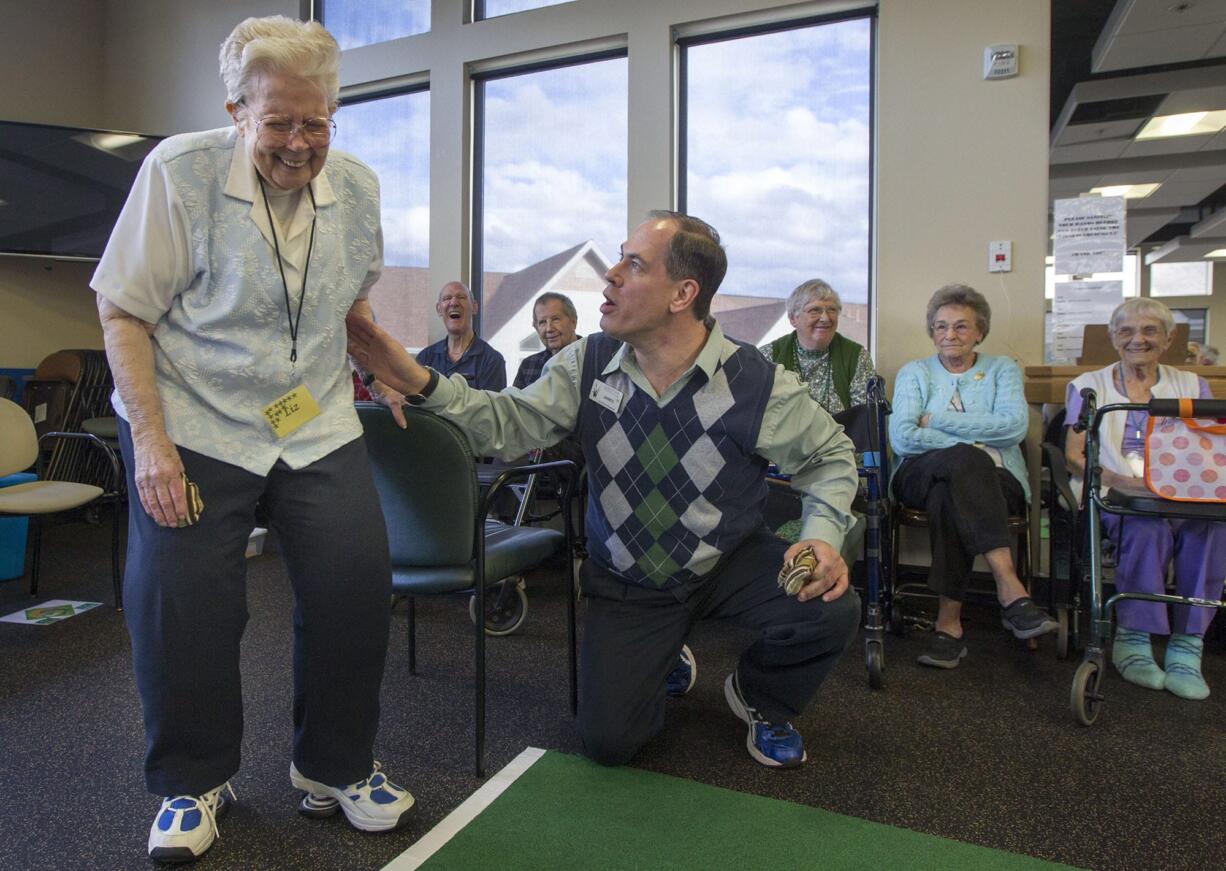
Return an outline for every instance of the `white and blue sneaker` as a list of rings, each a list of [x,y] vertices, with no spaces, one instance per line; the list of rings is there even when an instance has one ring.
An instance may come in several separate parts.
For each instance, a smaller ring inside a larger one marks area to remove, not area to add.
[[[695,683],[697,676],[697,666],[693,651],[684,643],[679,653],[679,662],[669,674],[666,679],[666,694],[670,697],[681,697],[688,693]]]
[[[180,863],[193,861],[203,855],[219,836],[217,822],[228,810],[235,795],[228,782],[199,796],[179,795],[164,798],[150,831],[148,846],[149,856],[156,861],[168,863]],[[231,798],[227,798],[222,790],[228,790]]]
[[[767,767],[795,767],[806,761],[807,757],[800,734],[790,723],[776,724],[768,722],[752,707],[747,704],[740,690],[738,677],[735,671],[726,678],[724,689],[727,702],[734,714],[748,725],[746,744],[749,753],[754,760]]]
[[[333,787],[306,778],[291,762],[290,773],[293,786],[306,792],[299,806],[300,813],[313,818],[329,817],[341,809],[351,825],[360,830],[370,832],[388,831],[396,828],[406,821],[408,813],[414,803],[414,798],[408,791],[392,783],[381,770],[380,763],[376,761],[370,775],[363,780],[345,787]]]

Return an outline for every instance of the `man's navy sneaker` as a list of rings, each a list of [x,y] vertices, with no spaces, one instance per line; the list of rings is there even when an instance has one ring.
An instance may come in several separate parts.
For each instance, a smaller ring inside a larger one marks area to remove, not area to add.
[[[790,723],[778,724],[769,723],[752,707],[747,704],[740,690],[738,677],[735,671],[725,681],[725,696],[730,708],[748,727],[746,743],[749,754],[756,761],[768,767],[795,767],[806,761],[807,757],[800,734]]]
[[[677,697],[684,696],[695,685],[697,674],[696,659],[688,645],[683,644],[679,656],[679,663],[669,674],[666,680],[666,692],[669,697]]]

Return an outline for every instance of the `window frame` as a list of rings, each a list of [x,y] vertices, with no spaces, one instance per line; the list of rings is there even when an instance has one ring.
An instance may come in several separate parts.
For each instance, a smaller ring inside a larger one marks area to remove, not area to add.
[[[689,79],[688,48],[854,20],[867,19],[869,25],[868,172],[867,257],[868,273],[866,277],[867,349],[875,361],[877,313],[875,308],[877,271],[875,243],[876,229],[877,151],[876,147],[878,18],[877,6],[873,6],[734,27],[728,29],[674,36],[674,48],[677,58],[676,163],[677,171],[676,186],[677,210],[687,214],[688,188],[688,91]]]

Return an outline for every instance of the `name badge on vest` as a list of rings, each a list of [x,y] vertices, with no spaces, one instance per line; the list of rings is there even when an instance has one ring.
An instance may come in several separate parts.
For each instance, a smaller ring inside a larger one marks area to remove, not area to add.
[[[595,402],[616,414],[618,413],[623,399],[623,393],[605,382],[594,379],[589,396]]]
[[[305,385],[299,385],[268,405],[262,410],[271,427],[278,438],[283,438],[320,414],[320,409]]]

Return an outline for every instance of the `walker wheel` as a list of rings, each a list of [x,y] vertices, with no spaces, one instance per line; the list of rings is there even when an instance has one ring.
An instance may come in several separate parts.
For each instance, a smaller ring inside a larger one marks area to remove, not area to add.
[[[886,625],[889,632],[893,635],[898,637],[902,637],[906,634],[907,628],[901,609],[897,603],[891,602],[887,609],[887,616]]]
[[[1101,676],[1099,664],[1087,659],[1079,665],[1074,675],[1070,697],[1071,708],[1077,721],[1085,726],[1090,726],[1095,722],[1100,711],[1103,698],[1099,691]]]
[[[489,636],[499,637],[514,634],[522,625],[528,612],[528,598],[521,578],[509,578],[485,591],[485,633]],[[470,619],[476,623],[476,595],[470,597],[469,607]],[[499,608],[499,599],[503,597],[503,587],[509,583],[512,588],[504,605]]]
[[[1056,649],[1057,657],[1062,660],[1067,659],[1069,652],[1070,630],[1070,614],[1068,608],[1058,608],[1056,615],[1058,624],[1058,628],[1056,636]]]
[[[869,686],[874,689],[881,689],[885,687],[884,675],[885,665],[883,648],[880,641],[866,641],[865,655]]]

